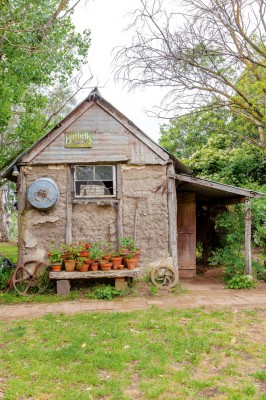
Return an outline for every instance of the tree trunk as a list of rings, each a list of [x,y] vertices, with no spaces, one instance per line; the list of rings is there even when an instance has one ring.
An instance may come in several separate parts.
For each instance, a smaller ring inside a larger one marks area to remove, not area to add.
[[[0,187],[0,242],[5,242],[9,241],[9,233],[6,215],[4,207],[4,202],[3,187]]]

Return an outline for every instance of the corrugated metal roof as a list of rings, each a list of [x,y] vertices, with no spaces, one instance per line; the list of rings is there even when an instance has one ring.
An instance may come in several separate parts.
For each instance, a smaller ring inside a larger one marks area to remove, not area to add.
[[[190,175],[182,174],[176,174],[171,176],[178,181],[177,188],[178,191],[182,191],[195,192],[198,200],[209,201],[213,199],[222,199],[227,200],[239,197],[258,198],[264,195],[263,193],[257,192],[251,190],[230,185],[199,178]]]

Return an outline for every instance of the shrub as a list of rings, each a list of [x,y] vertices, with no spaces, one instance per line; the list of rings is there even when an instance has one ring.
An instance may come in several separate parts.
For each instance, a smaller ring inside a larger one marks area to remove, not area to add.
[[[14,269],[12,268],[0,268],[0,290],[5,290],[7,288],[7,284],[9,279],[14,271]]]
[[[109,285],[102,285],[95,288],[92,293],[89,294],[89,297],[93,299],[102,300],[111,300],[116,297],[122,296],[123,294],[123,292],[119,290],[118,290],[113,287]]]
[[[254,281],[252,277],[248,275],[235,275],[227,281],[226,287],[230,289],[251,289],[255,287],[256,287],[256,281]]]
[[[149,288],[149,292],[151,296],[155,296],[157,295],[159,290],[158,287],[154,286],[156,285],[151,284],[151,286]]]
[[[264,280],[266,277],[266,273],[265,266],[261,263],[257,261],[253,261],[255,262],[252,262],[252,266],[254,274],[255,277],[259,280]]]

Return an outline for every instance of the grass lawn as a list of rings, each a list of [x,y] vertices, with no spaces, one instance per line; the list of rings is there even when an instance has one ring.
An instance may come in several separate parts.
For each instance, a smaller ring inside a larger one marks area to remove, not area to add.
[[[176,310],[164,311],[154,308],[148,311],[128,313],[100,313],[78,314],[74,316],[50,315],[40,319],[7,322],[0,324],[0,399],[3,395],[5,400],[26,399],[42,400],[117,399],[178,399],[182,400],[213,399],[246,400],[251,399],[266,400],[265,338],[266,326],[266,310],[217,311],[193,310]]]
[[[17,243],[11,242],[0,242],[0,257],[3,256],[9,259],[11,262],[16,263],[18,258],[18,250]]]

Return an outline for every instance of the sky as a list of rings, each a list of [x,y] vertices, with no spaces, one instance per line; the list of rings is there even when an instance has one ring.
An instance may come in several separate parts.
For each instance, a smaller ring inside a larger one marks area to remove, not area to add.
[[[129,92],[127,87],[124,87],[123,81],[118,83],[114,81],[114,75],[112,63],[115,48],[129,42],[133,32],[125,32],[124,30],[131,20],[129,13],[133,11],[140,6],[140,0],[91,0],[84,4],[77,5],[73,19],[78,31],[90,28],[92,41],[88,56],[88,66],[83,68],[84,75],[90,75],[89,66],[94,78],[90,83],[91,87],[98,86],[99,90],[103,97],[124,114],[142,130],[154,140],[158,142],[159,136],[159,125],[167,121],[152,117],[147,116],[147,111],[151,111],[153,107],[160,104],[163,94],[160,88],[144,88]],[[89,90],[79,93],[79,101],[88,96]]]

